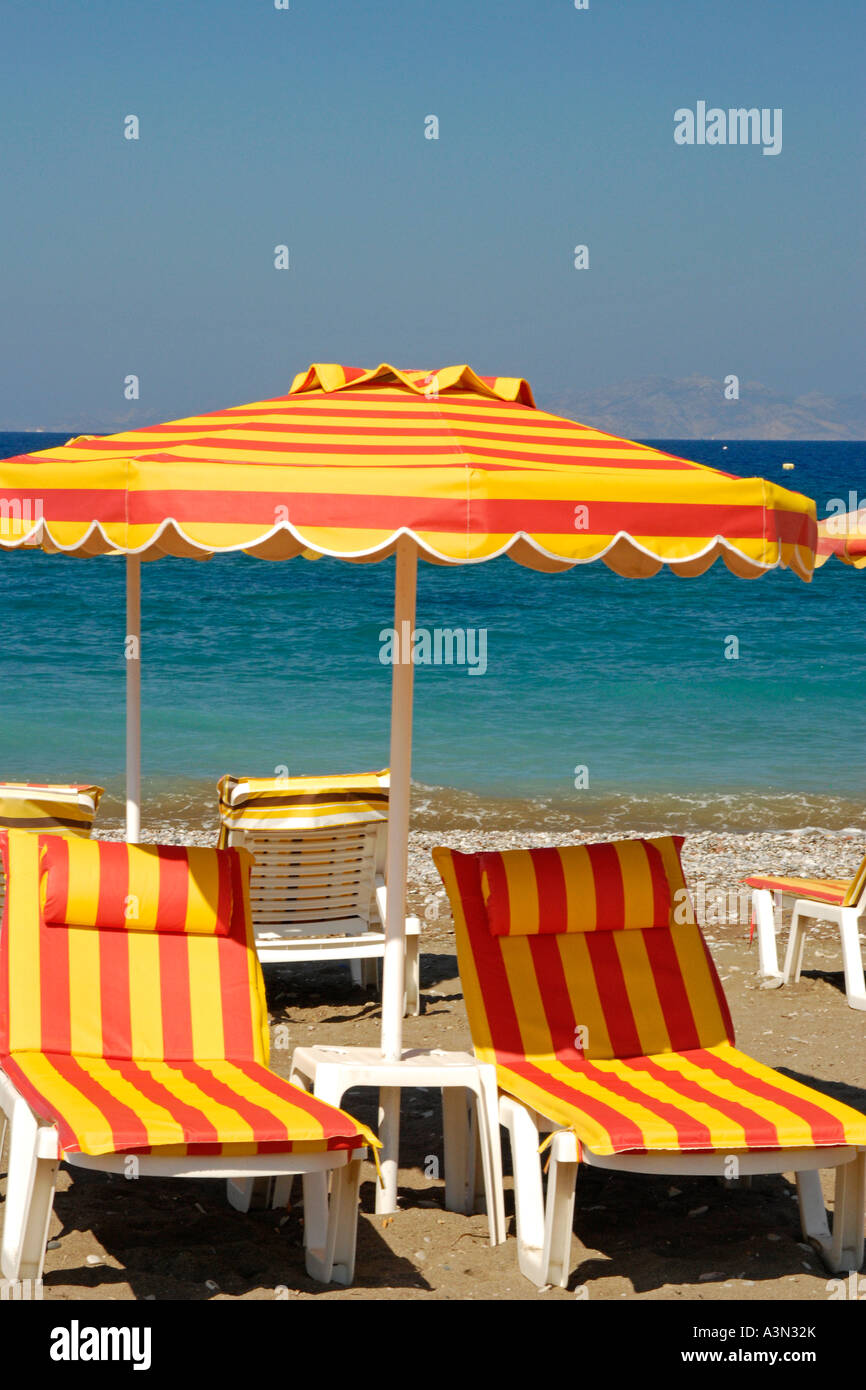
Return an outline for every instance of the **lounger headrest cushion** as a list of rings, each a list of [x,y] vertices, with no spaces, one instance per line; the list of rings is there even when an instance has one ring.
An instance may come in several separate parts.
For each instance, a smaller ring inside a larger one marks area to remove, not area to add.
[[[326,829],[332,826],[388,821],[389,773],[384,769],[376,772],[337,776],[254,779],[225,776],[219,781],[220,819],[224,830],[299,831]]]
[[[683,836],[525,850],[480,853],[479,857],[482,890],[490,931],[495,935],[519,936],[670,927],[676,921],[694,921],[680,860]]]
[[[218,936],[230,933],[235,895],[243,892],[242,871],[248,874],[252,856],[246,851],[176,846],[136,845],[45,836],[40,845],[40,890],[43,920],[47,926],[77,927]]]

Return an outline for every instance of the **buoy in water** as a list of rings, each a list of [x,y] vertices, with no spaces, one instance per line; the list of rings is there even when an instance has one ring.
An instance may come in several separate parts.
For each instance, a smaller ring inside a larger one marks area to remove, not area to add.
[[[793,462],[783,462],[782,466],[783,470],[793,470],[795,466]]]

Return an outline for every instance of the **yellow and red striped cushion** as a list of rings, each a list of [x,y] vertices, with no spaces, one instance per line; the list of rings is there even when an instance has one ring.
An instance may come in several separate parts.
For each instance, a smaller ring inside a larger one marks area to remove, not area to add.
[[[764,889],[790,897],[822,902],[842,907],[858,906],[866,893],[866,857],[864,857],[852,879],[829,879],[778,875],[750,876],[741,881],[754,889]]]
[[[384,769],[368,773],[302,777],[266,778],[237,778],[227,774],[218,782],[221,845],[227,844],[230,831],[304,831],[376,821],[387,822],[389,799],[389,770]]]
[[[233,910],[233,854],[242,854],[247,874],[253,858],[245,851],[177,846],[133,845],[127,843],[47,838],[41,848],[41,901],[45,925],[217,936],[229,935]]]
[[[851,882],[843,904],[845,906],[858,905],[866,890],[866,856],[864,856]]]
[[[484,898],[490,930],[496,935],[517,936],[644,929],[672,926],[674,909],[683,903],[690,905],[680,860],[683,836],[569,846],[481,853],[479,857]]]
[[[742,880],[747,885],[755,889],[764,889],[791,897],[821,902],[837,906],[845,905],[851,886],[851,881],[839,879],[821,879],[792,876],[753,876]]]
[[[94,817],[104,789],[94,785],[16,783],[4,782],[0,784],[0,828],[25,829],[42,833],[61,832],[85,837],[90,835]]]
[[[332,1151],[379,1144],[369,1130],[343,1111],[294,1086],[259,1063],[218,1060],[154,1062],[90,1057],[28,1051],[3,1058],[3,1068],[40,1114],[54,1118],[63,1150],[95,1155],[118,1152],[176,1154],[234,1154]]]

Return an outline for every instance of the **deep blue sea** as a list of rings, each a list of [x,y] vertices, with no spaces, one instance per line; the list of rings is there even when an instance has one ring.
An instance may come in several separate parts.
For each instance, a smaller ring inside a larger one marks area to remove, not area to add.
[[[487,629],[487,672],[479,677],[456,665],[416,669],[414,779],[420,784],[512,800],[535,798],[588,825],[677,823],[682,826],[866,825],[866,575],[831,560],[807,586],[787,572],[741,581],[719,564],[698,579],[623,580],[599,563],[556,576],[536,574],[505,559],[470,568],[419,567],[418,626]],[[392,622],[393,562],[360,567],[329,560],[275,564],[233,555],[204,563],[165,559],[143,567],[143,767],[152,800],[213,784],[221,774],[360,770],[387,764],[390,668],[379,662],[380,631]],[[88,560],[0,552],[0,779],[96,781],[121,790],[124,753],[124,564],[122,558]],[[821,517],[832,498],[866,493],[866,444],[665,441],[664,448],[741,475],[760,474],[815,497]],[[0,456],[51,446],[69,436],[0,434]],[[574,788],[577,767],[586,767],[589,787]],[[732,635],[739,640],[739,659],[725,659]]]

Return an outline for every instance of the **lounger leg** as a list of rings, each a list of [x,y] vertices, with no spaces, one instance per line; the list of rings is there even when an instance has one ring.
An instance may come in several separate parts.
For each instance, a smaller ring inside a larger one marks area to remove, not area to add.
[[[333,1253],[329,1247],[328,1196],[328,1173],[325,1169],[303,1174],[302,1178],[304,1213],[304,1239],[306,1268],[311,1277],[323,1283],[331,1282],[332,1275]]]
[[[864,978],[863,962],[859,938],[859,923],[857,910],[852,908],[842,908],[840,916],[840,930],[847,1001],[850,1007],[859,1010],[866,1010],[866,982]]]
[[[405,1010],[408,1015],[417,1016],[420,1011],[420,934],[406,935],[405,956]]]
[[[491,1066],[484,1065],[479,1068],[480,1092],[476,1098],[474,1113],[476,1136],[476,1149],[480,1151],[490,1239],[491,1246],[502,1243],[506,1238],[500,1133],[498,1114],[498,1096],[495,1069]],[[473,1185],[477,1191],[478,1177],[477,1171]],[[478,1160],[477,1154],[474,1162],[477,1170]]]
[[[375,990],[378,988],[378,978],[377,959],[373,957],[371,958],[364,958],[359,962],[361,967],[361,973],[360,982],[364,988]]]
[[[572,1133],[554,1136],[548,1175],[545,1215],[544,1246],[542,1267],[546,1283],[561,1287],[567,1286],[570,1267],[571,1243],[576,1182],[578,1169],[574,1138]]]
[[[805,1239],[817,1245],[822,1251],[831,1238],[825,1205],[820,1182],[819,1170],[809,1170],[795,1173],[802,1233]]]
[[[290,1204],[294,1179],[292,1175],[227,1180],[227,1201],[233,1208],[244,1213],[254,1210],[274,1209],[285,1210]]]
[[[353,984],[361,987],[364,983],[364,966],[365,962],[358,958],[350,958],[349,962],[351,979]]]
[[[806,919],[801,916],[795,904],[793,912],[784,968],[784,977],[785,983],[795,983],[799,980],[802,968],[806,930]]]
[[[332,1253],[331,1281],[344,1285],[351,1285],[354,1275],[357,1238],[359,1191],[362,1164],[357,1158],[343,1167],[335,1170],[332,1177],[329,1216],[329,1243]]]
[[[459,1087],[442,1087],[442,1100],[445,1183],[445,1209],[471,1215],[473,1203],[472,1184],[470,1180],[469,1116],[466,1089]]]
[[[772,892],[766,889],[753,890],[752,900],[758,941],[759,963],[759,974],[762,979],[782,985],[783,977],[779,970],[777,953],[775,924],[774,901]]]
[[[539,1137],[536,1125],[530,1113],[519,1103],[508,1097],[502,1097],[500,1104],[500,1119],[508,1130],[511,1143],[519,1265],[521,1272],[539,1287],[546,1283],[543,1261],[544,1231],[545,1224],[541,1161],[538,1151]]]
[[[833,1230],[832,1267],[834,1272],[860,1270],[864,1255],[864,1210],[866,1206],[866,1154],[862,1150],[854,1160],[837,1168],[836,1173]]]
[[[469,1173],[468,1180],[472,1198],[474,1212],[487,1212],[487,1193],[483,1147],[484,1114],[482,1098],[470,1091],[469,1134]]]
[[[803,1234],[818,1250],[832,1273],[861,1268],[864,1251],[864,1210],[866,1206],[866,1156],[861,1151],[855,1160],[837,1167],[836,1172],[833,1230],[831,1234],[821,1189],[819,1171],[813,1170],[796,1174]]]
[[[20,1099],[15,1105],[12,1116],[4,1222],[0,1252],[0,1269],[4,1278],[11,1281],[38,1280],[42,1275],[47,1234],[52,1210],[58,1162],[55,1131],[39,1126],[27,1103]]]
[[[357,1233],[358,1198],[362,1161],[356,1159],[332,1171],[330,1201],[328,1195],[328,1171],[321,1171],[303,1175],[305,1220],[304,1235],[306,1268],[309,1276],[323,1283],[351,1284],[354,1274]]]

